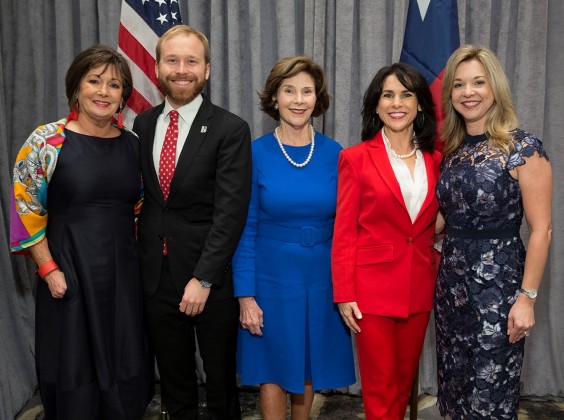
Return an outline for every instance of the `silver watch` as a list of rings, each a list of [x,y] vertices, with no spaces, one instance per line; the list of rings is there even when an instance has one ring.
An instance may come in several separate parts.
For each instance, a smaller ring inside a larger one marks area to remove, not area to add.
[[[531,299],[536,299],[538,294],[536,289],[527,289],[521,288],[520,291],[520,293],[524,294],[527,296]]]
[[[203,288],[211,288],[212,284],[213,283],[202,280],[199,280],[200,283]]]

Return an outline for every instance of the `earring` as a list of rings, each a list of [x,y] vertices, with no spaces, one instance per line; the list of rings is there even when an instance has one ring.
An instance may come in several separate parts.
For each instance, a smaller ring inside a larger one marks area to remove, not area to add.
[[[415,123],[418,127],[422,127],[424,125],[425,121],[425,114],[421,111],[420,110],[417,114],[416,118]]]
[[[378,111],[375,111],[375,113],[372,119],[374,127],[375,126],[377,126],[377,119],[378,121],[380,120]]]
[[[75,102],[72,107],[71,110],[71,111],[68,117],[68,120],[77,120],[78,118],[78,111],[79,107],[78,98],[76,94],[75,97]]]
[[[122,100],[122,102],[120,105],[120,106],[117,111],[118,115],[117,122],[117,128],[122,129],[123,127],[123,116],[122,112],[125,107],[125,105]]]
[[[274,104],[274,109],[277,110],[278,110],[279,107],[277,103]]]

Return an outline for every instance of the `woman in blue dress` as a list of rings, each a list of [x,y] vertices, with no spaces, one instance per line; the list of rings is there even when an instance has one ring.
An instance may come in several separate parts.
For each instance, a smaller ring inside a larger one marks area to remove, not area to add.
[[[534,324],[534,305],[546,262],[551,237],[551,168],[541,142],[536,136],[519,129],[507,79],[497,57],[487,48],[465,45],[455,51],[448,61],[443,82],[443,106],[446,116],[442,131],[444,160],[437,188],[437,196],[446,220],[446,229],[435,299],[439,394],[438,398],[441,415],[457,419],[517,419],[520,377],[525,340]],[[519,234],[524,212],[530,232],[527,253]]]
[[[350,334],[332,301],[330,257],[336,202],[338,157],[341,145],[313,129],[309,119],[323,114],[329,106],[325,75],[321,67],[305,56],[284,58],[275,64],[260,95],[262,110],[280,123],[273,132],[253,141],[253,180],[251,201],[246,227],[233,260],[235,295],[239,297],[241,326],[239,331],[237,364],[242,383],[248,385],[260,384],[260,407],[264,419],[286,419],[286,394],[291,393],[292,419],[308,419],[315,390],[343,387],[355,382],[354,366]]]

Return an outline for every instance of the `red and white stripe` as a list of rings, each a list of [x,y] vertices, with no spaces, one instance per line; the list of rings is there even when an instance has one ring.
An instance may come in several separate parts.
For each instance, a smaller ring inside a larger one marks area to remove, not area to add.
[[[123,0],[122,5],[118,39],[118,50],[127,60],[131,68],[133,83],[132,95],[129,99],[123,112],[123,120],[126,127],[131,128],[135,117],[142,112],[161,103],[164,97],[159,87],[155,72],[155,49],[159,38],[140,16]]]

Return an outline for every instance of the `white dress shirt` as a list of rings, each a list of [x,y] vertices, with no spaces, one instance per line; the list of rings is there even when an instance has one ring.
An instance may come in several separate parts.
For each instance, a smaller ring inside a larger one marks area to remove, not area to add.
[[[385,134],[384,129],[382,129],[382,135],[391,165],[401,190],[404,201],[412,222],[414,222],[419,212],[426,197],[428,188],[428,183],[426,169],[423,154],[418,148],[416,152],[416,161],[413,176],[412,178],[409,168],[404,160],[398,157],[396,153],[392,148],[389,140]]]
[[[189,132],[196,115],[203,101],[201,93],[189,103],[180,107],[175,110],[179,113],[178,128],[178,137],[176,151],[176,158],[175,163],[177,164],[180,155],[186,141]],[[153,157],[156,173],[159,174],[159,166],[160,156],[170,119],[169,112],[174,109],[165,98],[165,105],[162,112],[158,118],[155,131],[155,136],[153,148]]]

